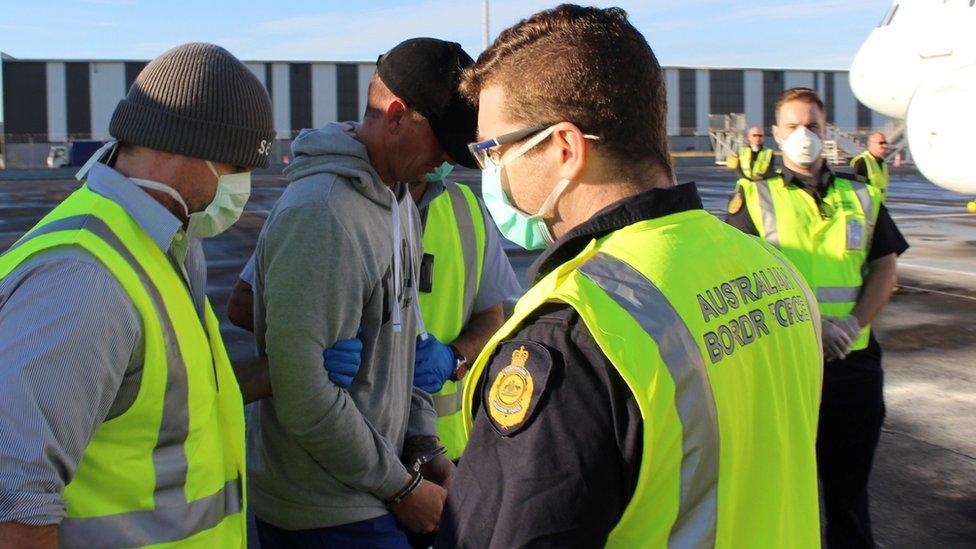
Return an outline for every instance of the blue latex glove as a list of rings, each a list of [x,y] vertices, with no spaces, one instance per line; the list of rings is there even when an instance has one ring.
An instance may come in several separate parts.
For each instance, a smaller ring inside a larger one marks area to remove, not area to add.
[[[351,385],[361,366],[361,355],[363,344],[360,339],[346,339],[336,341],[333,346],[324,350],[323,354],[324,366],[331,381],[341,388],[347,388]]]
[[[428,335],[427,339],[423,340],[418,336],[416,346],[414,381],[415,386],[429,393],[434,393],[440,390],[444,384],[454,373],[456,365],[454,354],[450,347],[440,342],[432,335]]]

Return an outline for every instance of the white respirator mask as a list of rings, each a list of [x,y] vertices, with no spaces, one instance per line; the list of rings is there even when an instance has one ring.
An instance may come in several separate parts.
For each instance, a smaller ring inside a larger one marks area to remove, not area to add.
[[[813,165],[820,156],[823,148],[823,144],[819,136],[804,126],[798,126],[793,132],[789,134],[785,140],[776,139],[785,156],[794,163],[803,168],[808,168]]]

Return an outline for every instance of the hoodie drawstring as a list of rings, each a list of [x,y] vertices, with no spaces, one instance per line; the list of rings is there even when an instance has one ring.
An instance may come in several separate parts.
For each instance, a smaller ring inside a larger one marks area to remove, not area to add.
[[[393,274],[394,282],[393,280],[394,299],[392,305],[393,311],[392,311],[393,333],[399,333],[402,329],[402,324],[400,308],[400,298],[402,291],[401,282],[402,278],[401,249],[401,234],[399,204],[395,193],[389,189],[392,201],[391,209],[392,213],[392,245],[394,272]]]
[[[402,321],[399,303],[402,292],[402,259],[399,203],[395,194],[390,190],[391,196],[393,201],[391,207],[392,212],[393,238],[394,292],[395,296],[392,315],[393,329],[394,333],[399,333],[402,329]],[[412,285],[413,300],[412,307],[416,317],[418,334],[421,340],[426,340],[428,335],[419,305],[419,296],[417,284]],[[413,210],[408,208],[408,215],[412,226],[413,216]]]

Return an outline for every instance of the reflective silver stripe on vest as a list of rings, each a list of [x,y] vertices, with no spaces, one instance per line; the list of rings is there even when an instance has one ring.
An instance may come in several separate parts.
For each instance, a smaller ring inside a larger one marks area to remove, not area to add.
[[[432,397],[435,411],[438,417],[444,417],[452,415],[461,410],[463,402],[463,396],[464,378],[456,383],[457,389],[455,393],[446,395],[433,394]]]
[[[720,443],[716,408],[707,372],[700,349],[687,326],[661,291],[641,273],[625,262],[603,253],[599,253],[577,269],[599,286],[619,305],[631,315],[657,344],[662,359],[675,384],[675,402],[682,429],[682,451],[680,499],[677,518],[669,537],[669,547],[711,547],[715,545],[717,497]]]
[[[467,200],[460,188],[455,184],[447,183],[445,187],[450,198],[453,211],[461,244],[464,266],[464,290],[462,311],[465,324],[473,312],[477,291],[478,274],[477,240],[470,208]]]
[[[154,304],[161,326],[167,358],[167,382],[163,405],[163,421],[153,454],[153,462],[156,479],[154,494],[155,511],[141,511],[96,518],[65,518],[58,529],[62,544],[68,546],[79,543],[84,546],[121,546],[142,545],[183,538],[170,538],[170,533],[161,531],[154,525],[166,525],[165,521],[190,512],[192,506],[201,506],[206,499],[186,503],[185,488],[188,466],[184,445],[189,433],[188,391],[186,369],[171,320],[160,292],[141,265],[105,223],[95,216],[81,215],[56,220],[41,226],[18,241],[11,250],[41,235],[68,230],[87,230],[100,238],[122,257],[136,273]],[[124,540],[132,532],[158,532],[166,538],[131,544]],[[98,544],[89,542],[96,530],[99,539],[105,539],[107,543]],[[170,531],[181,528],[178,524],[180,519],[168,525]],[[103,528],[117,528],[110,531],[97,531]],[[223,503],[214,498],[212,505]],[[118,542],[112,542],[112,536],[118,536]],[[221,511],[215,507],[209,513]],[[233,491],[240,497],[240,489]]]
[[[82,229],[89,218],[87,215],[79,215],[55,220],[33,230],[25,234],[13,244],[10,247],[3,255],[5,255],[29,241],[39,236],[46,234],[62,231]]]
[[[763,225],[763,239],[779,248],[778,233],[778,228],[775,210],[769,180],[763,180],[756,183],[760,201],[760,212]]]
[[[855,287],[818,287],[816,291],[817,301],[824,303],[838,303],[855,302],[860,295],[861,286]]]
[[[873,233],[876,220],[873,207],[873,199],[867,186],[862,182],[855,180],[851,180],[850,183],[857,196],[866,220],[865,243],[865,251],[869,248],[873,238]]]
[[[239,478],[228,482],[217,492],[201,499],[177,506],[159,508],[149,511],[140,511],[83,519],[66,519],[62,524],[59,532],[61,545],[68,548],[113,547],[136,547],[183,540],[195,534],[216,527],[225,517],[242,511],[242,493]],[[63,529],[66,522],[73,523],[67,532]]]

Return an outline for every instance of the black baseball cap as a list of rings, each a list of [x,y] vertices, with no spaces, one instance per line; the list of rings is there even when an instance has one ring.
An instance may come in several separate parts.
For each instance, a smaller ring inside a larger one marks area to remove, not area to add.
[[[393,93],[426,118],[443,149],[456,163],[469,168],[478,168],[477,164],[467,148],[467,144],[476,140],[477,124],[477,110],[458,91],[462,71],[475,63],[458,43],[431,38],[412,38],[401,43],[377,59],[377,72],[381,80]]]

